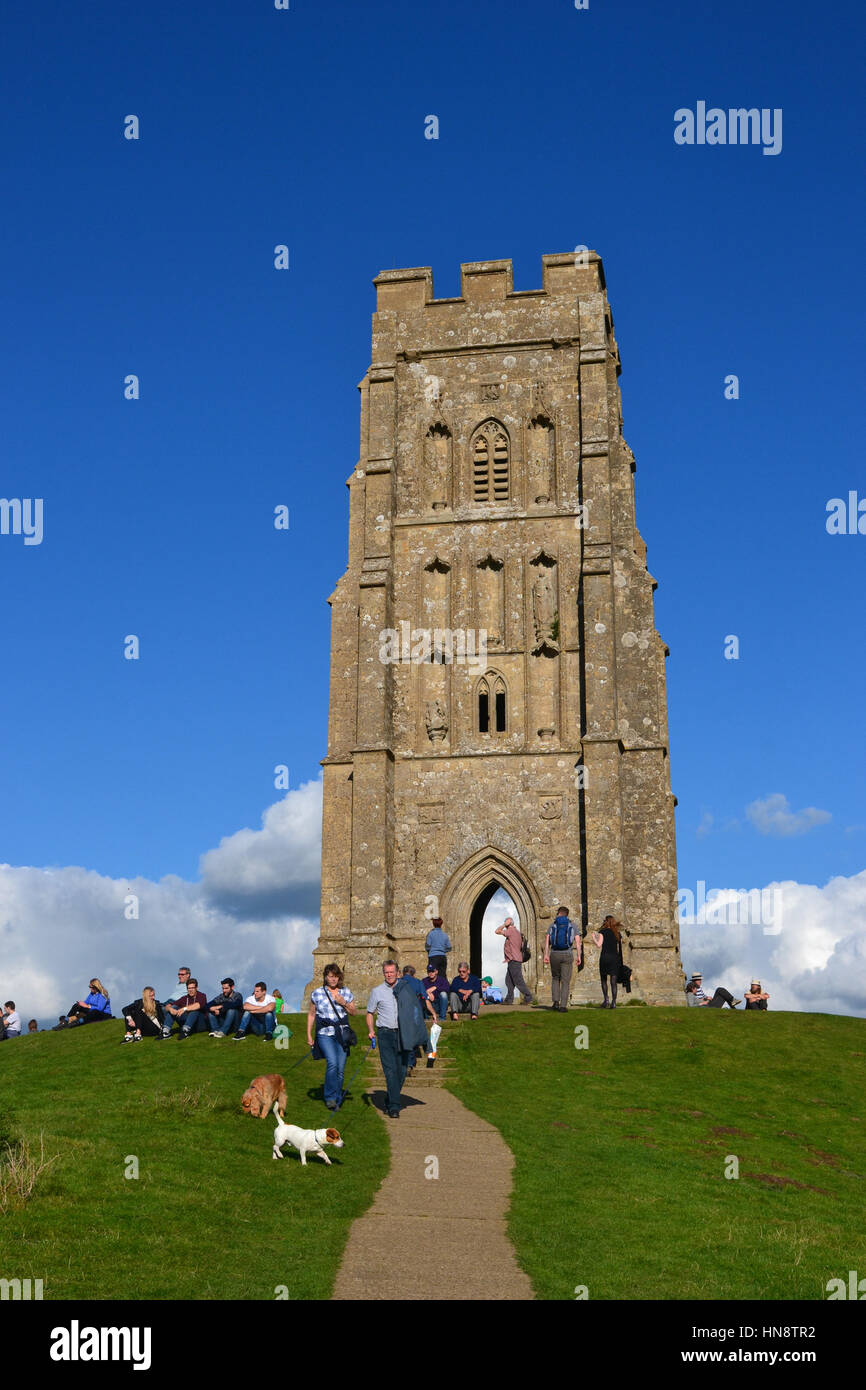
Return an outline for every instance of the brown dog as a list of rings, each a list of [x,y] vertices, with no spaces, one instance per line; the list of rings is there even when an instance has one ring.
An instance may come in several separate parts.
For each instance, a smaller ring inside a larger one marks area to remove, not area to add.
[[[284,1113],[287,1100],[284,1078],[276,1073],[254,1078],[241,1100],[243,1110],[255,1118],[267,1117],[275,1103],[281,1115]]]

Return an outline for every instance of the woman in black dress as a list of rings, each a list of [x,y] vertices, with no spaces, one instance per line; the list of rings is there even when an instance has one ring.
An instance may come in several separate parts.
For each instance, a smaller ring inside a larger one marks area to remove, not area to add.
[[[609,914],[602,923],[601,931],[592,933],[593,940],[600,951],[599,964],[603,1001],[602,1008],[616,1008],[617,985],[621,959],[621,948],[622,924]],[[608,1000],[608,980],[610,984],[611,1000]]]

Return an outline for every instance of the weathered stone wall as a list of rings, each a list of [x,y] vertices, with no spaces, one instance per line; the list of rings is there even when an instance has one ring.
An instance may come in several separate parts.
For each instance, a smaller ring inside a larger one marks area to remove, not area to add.
[[[510,261],[463,265],[459,299],[435,300],[430,269],[390,271],[378,277],[371,366],[361,384],[361,458],[350,479],[349,565],[332,598],[331,712],[325,774],[321,940],[316,951],[316,976],[330,958],[344,963],[358,994],[377,981],[385,954],[423,964],[423,942],[436,899],[458,955],[469,955],[469,915],[477,895],[495,879],[512,894],[533,949],[531,973],[542,996],[549,990],[541,962],[544,935],[561,900],[593,930],[609,911],[624,920],[636,995],[652,1002],[681,1002],[673,804],[669,783],[663,643],[654,629],[652,580],[634,517],[633,456],[621,436],[618,353],[600,258],[590,252],[581,266],[573,255],[544,256],[542,290],[514,293]],[[393,630],[406,657],[419,629],[488,633],[487,661],[383,660],[383,632]],[[588,967],[572,986],[574,1000],[596,996],[595,950],[589,943]],[[489,692],[491,728],[482,730],[480,693]],[[504,699],[505,729],[495,729],[496,692]]]

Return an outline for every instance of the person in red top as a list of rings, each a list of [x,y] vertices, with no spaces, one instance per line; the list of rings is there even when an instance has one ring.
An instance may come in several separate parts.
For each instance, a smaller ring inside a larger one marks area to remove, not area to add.
[[[162,1038],[167,1040],[171,1035],[173,1022],[177,1021],[180,1027],[179,1039],[187,1038],[192,1031],[208,1031],[206,996],[198,990],[198,981],[192,977],[187,981],[187,996],[165,1005],[165,1013]]]

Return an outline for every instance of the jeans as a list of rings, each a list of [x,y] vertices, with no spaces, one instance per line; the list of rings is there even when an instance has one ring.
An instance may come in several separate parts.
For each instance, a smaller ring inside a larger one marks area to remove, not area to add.
[[[244,1033],[251,1030],[258,1035],[264,1034],[268,1039],[272,1038],[275,1027],[275,1015],[273,1011],[262,1014],[252,1014],[248,1011],[244,1011],[238,1031]]]
[[[449,1003],[448,992],[444,990],[438,992],[430,1002],[437,1013],[440,1021],[444,1021],[447,1017]]]
[[[200,1031],[208,1031],[208,1021],[209,1017],[206,1011],[199,1009],[192,1012],[184,1014],[179,1021],[181,1030],[191,1034]]]
[[[473,1016],[477,1016],[479,1011],[480,1003],[480,994],[476,993],[471,994],[470,998],[465,1000],[456,991],[452,991],[450,998],[450,1005],[452,1012],[461,1013],[465,1012],[469,1010]]]
[[[324,1082],[324,1100],[326,1104],[338,1104],[341,1099],[343,1078],[348,1054],[335,1034],[327,1035],[320,1031],[316,1036],[319,1046],[325,1057],[326,1067]]]
[[[236,1008],[228,1008],[222,1007],[219,1013],[209,1012],[207,1016],[209,1029],[211,1033],[218,1031],[226,1035],[230,1034],[238,1030],[238,1026],[240,1019],[240,1010]]]
[[[506,993],[505,1004],[513,1004],[515,986],[526,1001],[531,1001],[533,996],[525,982],[523,975],[521,962],[513,961],[508,961],[506,972]]]
[[[388,1110],[399,1110],[401,1089],[408,1067],[408,1054],[400,1048],[398,1030],[378,1028],[377,1039],[381,1063],[386,1082]]]

